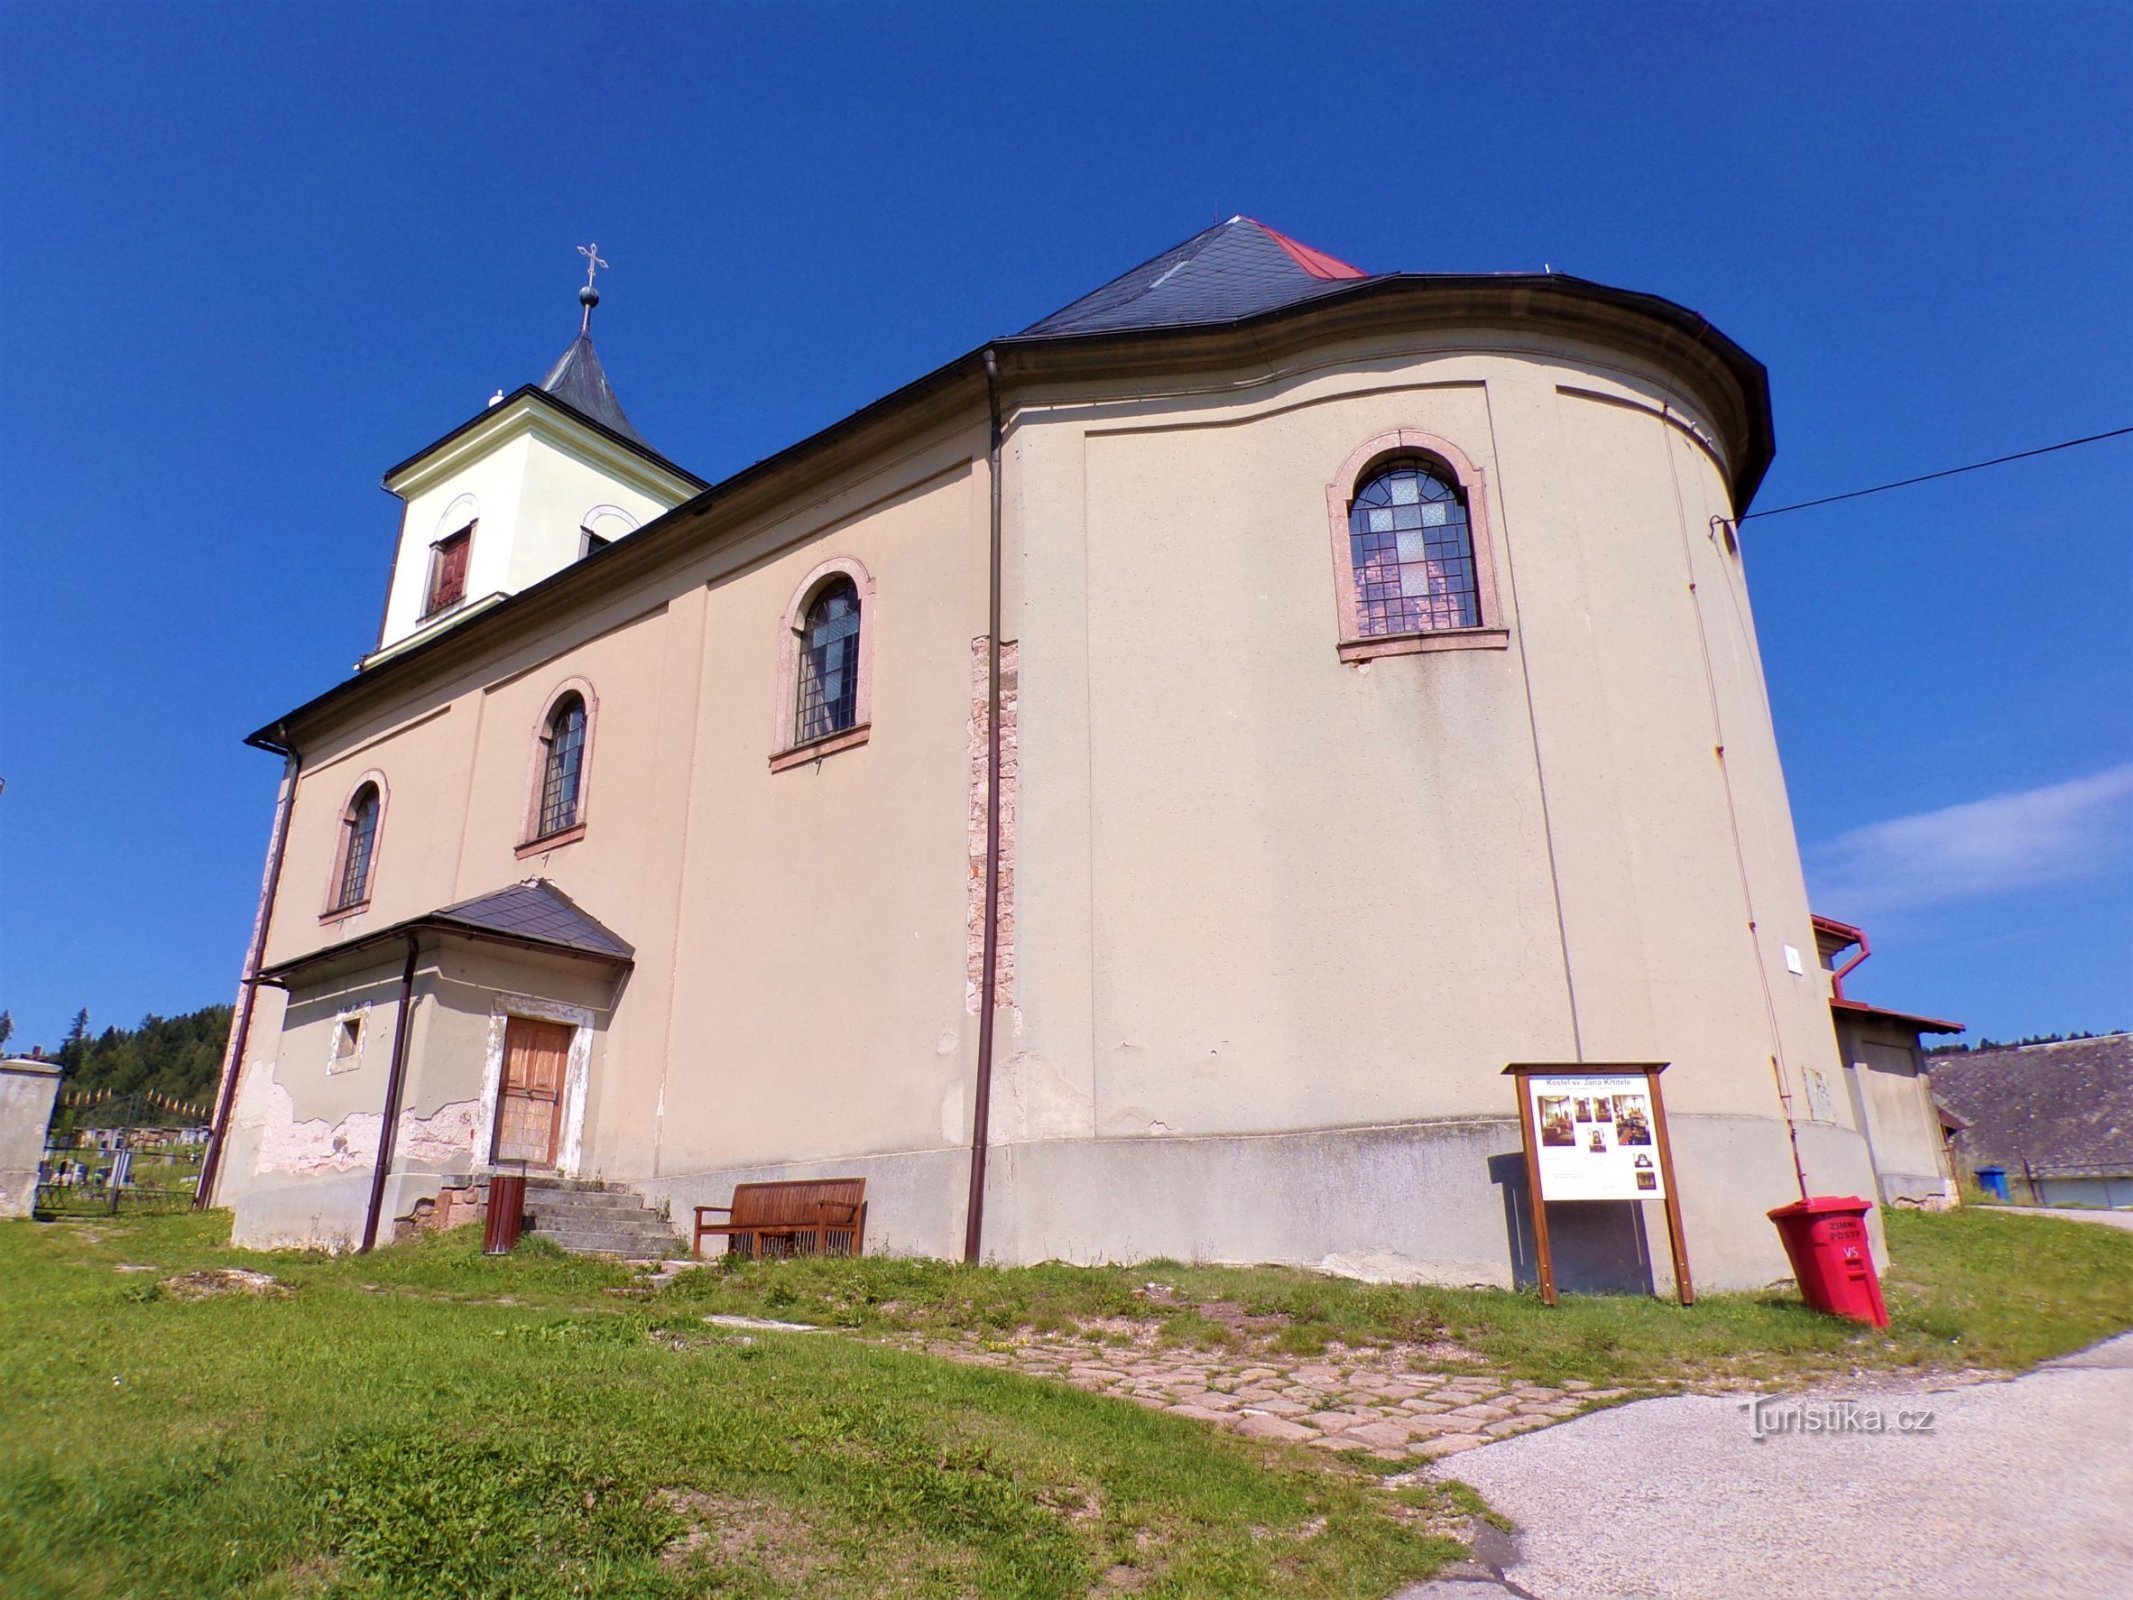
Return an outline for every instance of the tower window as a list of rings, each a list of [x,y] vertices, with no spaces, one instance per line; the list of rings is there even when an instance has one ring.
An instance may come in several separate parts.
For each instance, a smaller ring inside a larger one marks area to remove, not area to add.
[[[473,528],[472,523],[433,543],[424,616],[433,615],[464,600],[467,587],[468,562]]]

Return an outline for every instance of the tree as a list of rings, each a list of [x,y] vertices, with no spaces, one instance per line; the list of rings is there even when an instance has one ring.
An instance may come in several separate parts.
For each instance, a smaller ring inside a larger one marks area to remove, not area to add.
[[[63,1071],[70,1077],[76,1076],[86,1061],[91,1047],[89,1010],[85,1007],[79,1010],[66,1036],[58,1055]]]
[[[137,1029],[108,1028],[99,1036],[89,1037],[85,1012],[61,1057],[69,1087],[88,1091],[106,1090],[118,1101],[138,1093],[203,1107],[217,1080],[230,1025],[231,1006],[219,1005],[177,1017],[145,1016]]]
[[[5,1010],[0,1010],[0,1046],[4,1046],[13,1033],[13,1026],[11,1013]]]

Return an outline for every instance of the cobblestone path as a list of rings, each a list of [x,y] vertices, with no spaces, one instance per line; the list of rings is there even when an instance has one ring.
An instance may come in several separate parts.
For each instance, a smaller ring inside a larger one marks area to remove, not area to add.
[[[1024,1335],[1010,1339],[930,1341],[920,1347],[945,1359],[1023,1372],[1226,1428],[1252,1438],[1314,1445],[1333,1450],[1364,1450],[1385,1460],[1437,1459],[1572,1417],[1628,1393],[1569,1380],[1557,1388],[1509,1381],[1494,1375],[1422,1369],[1445,1364],[1417,1349],[1348,1350],[1335,1345],[1325,1355],[1300,1359],[1163,1346],[1144,1328],[1130,1345],[1079,1335]]]

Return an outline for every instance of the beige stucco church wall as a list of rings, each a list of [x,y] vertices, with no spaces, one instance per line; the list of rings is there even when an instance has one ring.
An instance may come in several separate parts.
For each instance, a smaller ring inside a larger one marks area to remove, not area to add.
[[[1510,1259],[1485,1155],[1519,1149],[1503,1064],[1513,1060],[1672,1061],[1666,1081],[1693,1255],[1719,1282],[1766,1282],[1786,1269],[1760,1210],[1797,1196],[1770,1056],[1792,1076],[1835,1065],[1816,982],[1788,971],[1782,947],[1815,948],[1736,557],[1709,523],[1729,506],[1720,463],[1661,417],[1665,383],[1594,351],[1536,351],[1508,333],[1417,356],[1367,348],[1210,396],[1023,409],[1014,454],[1022,671],[1017,1018],[1000,1137],[1027,1144],[1003,1170],[991,1238],[1009,1256],[1082,1255],[1097,1239],[1147,1253],[1283,1259],[1359,1251],[1430,1274],[1499,1279]],[[1442,438],[1482,467],[1509,647],[1340,663],[1324,489],[1359,444],[1405,427]],[[1857,1141],[1836,1124],[1803,1140],[1826,1182],[1856,1182]],[[1737,858],[1717,748],[1723,742],[1742,848]]]
[[[1786,1270],[1762,1211],[1797,1194],[1779,1090],[1802,1116],[1801,1155],[1815,1188],[1847,1193],[1871,1181],[1845,1096],[1815,1122],[1804,1084],[1838,1068],[1818,978],[1789,971],[1784,948],[1815,949],[1737,553],[1711,519],[1730,514],[1726,472],[1693,394],[1614,351],[1473,330],[1323,347],[1154,393],[1119,384],[1008,395],[1005,634],[1018,650],[1012,980],[1000,1018],[986,1248],[1001,1260],[1174,1255],[1315,1262],[1462,1281],[1508,1282],[1526,1261],[1508,1060],[1663,1060],[1692,1262],[1707,1285],[1759,1285]],[[974,407],[758,507],[697,509],[660,563],[442,648],[385,703],[308,726],[268,964],[541,875],[636,947],[631,971],[517,973],[426,951],[406,1109],[428,1142],[393,1182],[390,1214],[479,1157],[480,1074],[498,994],[572,991],[597,1018],[574,1171],[629,1183],[682,1218],[744,1178],[859,1173],[870,1179],[870,1247],[952,1254],[959,1248],[977,1039],[969,977],[974,643],[984,635],[988,498],[983,417]],[[1363,442],[1403,428],[1442,440],[1478,468],[1504,637],[1497,646],[1342,663],[1326,490]],[[226,1183],[244,1239],[349,1235],[368,1172],[288,1171],[261,1156],[278,1125],[375,1126],[383,1070],[326,1074],[325,997],[264,1004],[245,1067]],[[835,558],[864,571],[871,705],[865,742],[780,771],[781,629],[810,576]],[[522,854],[536,727],[565,684],[592,704],[583,838]],[[370,905],[356,917],[320,922],[347,796],[372,771],[389,791]],[[1600,1267],[1649,1265],[1656,1214],[1640,1239],[1587,1227]],[[389,948],[361,974],[375,1012],[399,969]],[[473,1087],[462,1157],[429,1124],[459,1116]]]
[[[947,1248],[956,1152],[966,1143],[976,1034],[963,986],[972,638],[985,630],[983,433],[960,427],[836,485],[806,509],[737,528],[547,637],[478,658],[391,708],[314,737],[296,791],[266,966],[378,930],[534,875],[545,877],[637,946],[628,979],[580,999],[602,1014],[578,1172],[626,1178],[680,1204],[726,1197],[735,1163],[921,1154],[929,1177],[922,1201],[882,1207],[876,1235],[918,1250]],[[288,1005],[269,1000],[254,1025],[222,1199],[237,1204],[240,1239],[261,1244],[304,1235],[344,1244],[359,1232],[382,1099],[401,946],[371,956],[357,981],[373,1020],[360,1070],[327,1073],[331,1031],[352,980],[340,972],[300,975]],[[832,557],[858,563],[875,580],[869,606],[872,724],[867,742],[814,763],[771,771],[781,741],[779,643],[786,615],[811,574]],[[447,983],[432,968],[457,958],[425,949],[401,1133],[420,1121],[425,1160],[396,1159],[388,1217],[480,1159],[481,1034],[488,1004],[510,984],[493,973]],[[520,851],[541,714],[561,687],[577,686],[592,704],[582,838],[547,852]],[[386,789],[369,902],[359,914],[323,918],[349,795],[367,779]],[[464,1124],[464,1158],[443,1157],[432,1122],[446,1112]],[[287,1130],[330,1130],[318,1150]],[[556,973],[526,989],[557,993]]]

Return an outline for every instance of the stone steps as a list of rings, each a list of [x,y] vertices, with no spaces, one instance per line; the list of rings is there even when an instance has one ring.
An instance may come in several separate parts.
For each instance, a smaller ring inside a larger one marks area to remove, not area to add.
[[[682,1243],[659,1213],[644,1204],[641,1196],[618,1185],[580,1181],[536,1180],[527,1183],[526,1209],[531,1221],[528,1231],[572,1253],[626,1257],[634,1259],[674,1257],[682,1253]]]

